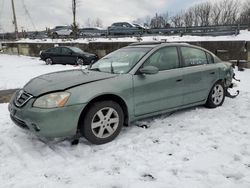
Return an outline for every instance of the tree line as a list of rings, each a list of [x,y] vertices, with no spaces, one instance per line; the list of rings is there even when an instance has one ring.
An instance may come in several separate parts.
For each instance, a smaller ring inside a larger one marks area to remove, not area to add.
[[[179,27],[204,26],[212,26],[223,25],[246,24],[250,24],[250,0],[245,0],[243,3],[238,0],[222,0],[215,2],[211,2],[209,1],[197,4],[194,5],[185,10],[182,10],[173,15],[171,15],[167,12],[163,14],[157,14],[153,17],[148,16],[134,20],[134,22],[144,23],[144,24],[153,28],[158,28]]]

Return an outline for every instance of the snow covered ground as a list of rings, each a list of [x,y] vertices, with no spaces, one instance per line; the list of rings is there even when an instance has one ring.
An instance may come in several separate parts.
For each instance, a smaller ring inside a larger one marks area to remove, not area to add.
[[[141,41],[158,41],[165,40],[169,42],[179,42],[183,41],[187,42],[200,41],[250,41],[250,31],[246,30],[241,30],[239,35],[235,36],[236,35],[222,36],[195,36],[185,35],[181,37],[179,35],[163,36],[155,35],[157,36],[147,36],[139,37]],[[34,39],[36,40],[30,39],[21,39],[16,42],[21,43],[70,43],[74,42],[76,43],[80,43],[101,42],[138,42],[138,37],[123,37],[121,38],[99,38],[79,39],[74,40],[72,39],[42,39],[44,40],[38,39]]]
[[[12,187],[25,188],[44,187],[48,188],[61,187],[108,188],[129,188],[134,187],[153,188],[213,188],[250,188],[250,83],[250,69],[243,72],[236,71],[237,77],[242,79],[237,88],[242,91],[237,98],[233,99],[226,98],[224,106],[214,109],[208,109],[204,107],[199,107],[183,110],[175,113],[170,116],[165,115],[145,120],[124,128],[118,138],[112,142],[101,146],[92,145],[82,138],[77,146],[71,146],[68,140],[49,141],[45,142],[40,140],[35,136],[17,127],[11,122],[7,108],[7,104],[0,104],[0,187]],[[46,66],[42,63],[28,57],[6,56],[0,55],[0,88],[20,87],[33,76],[55,70],[73,68],[70,66]],[[134,125],[147,123],[150,128],[144,129]],[[4,64],[2,59],[8,62],[8,66]]]
[[[40,61],[39,58],[24,56],[12,56],[8,55],[0,54],[0,90],[7,89],[20,88],[24,86],[30,79],[36,76],[47,73],[52,72],[69,69],[78,68],[80,67],[78,66],[66,65],[46,65],[44,61]]]

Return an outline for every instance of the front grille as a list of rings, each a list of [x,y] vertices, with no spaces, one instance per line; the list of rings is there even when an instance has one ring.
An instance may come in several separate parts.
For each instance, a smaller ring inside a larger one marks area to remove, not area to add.
[[[33,96],[27,93],[22,90],[20,90],[17,94],[15,100],[15,105],[19,107],[21,107],[27,103]]]

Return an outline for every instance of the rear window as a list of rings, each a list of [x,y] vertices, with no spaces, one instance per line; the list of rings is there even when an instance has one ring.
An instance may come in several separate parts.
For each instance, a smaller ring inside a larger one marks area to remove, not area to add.
[[[222,60],[216,56],[214,54],[213,59],[214,57],[214,63],[218,63],[223,61]]]
[[[212,55],[208,53],[206,53],[208,62],[208,64],[213,64],[214,63],[214,59]]]
[[[190,66],[194,66],[198,65],[207,64],[207,58],[206,53],[202,50],[194,48],[188,47],[181,47],[182,56],[183,56],[184,65],[185,67]]]

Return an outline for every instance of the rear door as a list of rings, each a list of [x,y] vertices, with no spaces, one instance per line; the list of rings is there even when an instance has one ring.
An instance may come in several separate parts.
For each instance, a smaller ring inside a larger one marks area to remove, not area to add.
[[[186,46],[180,48],[182,56],[182,66],[181,70],[183,74],[183,82],[184,86],[183,91],[183,105],[186,105],[206,100],[209,91],[216,80],[218,76],[219,73],[216,67],[210,54],[206,52],[201,49],[190,47],[186,47]]]
[[[180,106],[182,103],[182,86],[183,88],[182,79],[182,74],[179,68],[179,58],[178,53],[176,47],[165,47],[160,49],[150,56],[145,62],[142,66],[156,66],[160,71],[156,74],[149,75],[141,74],[137,74],[133,76],[134,92],[134,102],[135,116],[146,115],[144,114],[156,113],[168,109],[174,108]]]
[[[61,60],[63,63],[64,64],[76,64],[76,58],[78,57],[75,57],[73,51],[68,48],[64,47],[62,47],[61,56]]]

